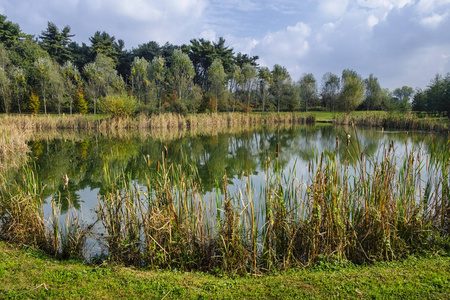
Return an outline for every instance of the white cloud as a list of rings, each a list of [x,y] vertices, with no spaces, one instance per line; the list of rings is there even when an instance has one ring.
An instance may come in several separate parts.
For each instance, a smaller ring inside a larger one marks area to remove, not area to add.
[[[420,20],[420,24],[426,27],[430,28],[434,28],[438,27],[441,22],[447,18],[448,13],[441,15],[434,13],[431,16],[427,17],[424,18]]]
[[[200,38],[202,38],[206,40],[212,41],[216,41],[216,33],[215,31],[210,29],[211,30],[207,30],[200,33]]]
[[[367,20],[367,25],[370,27],[372,27],[376,26],[379,22],[378,18],[373,15],[370,15]]]
[[[349,4],[349,0],[320,0],[319,3],[318,8],[318,12],[326,17],[335,18],[340,18],[346,12],[348,4]]]

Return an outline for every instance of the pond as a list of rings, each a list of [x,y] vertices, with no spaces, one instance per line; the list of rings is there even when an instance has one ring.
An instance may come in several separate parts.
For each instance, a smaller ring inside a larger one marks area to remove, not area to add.
[[[43,187],[44,213],[47,218],[52,216],[52,198],[60,205],[60,223],[72,206],[87,224],[97,221],[100,203],[103,216],[98,228],[96,238],[88,240],[89,256],[102,252],[121,253],[116,259],[139,265],[178,266],[193,268],[204,263],[210,267],[217,264],[227,266],[225,258],[234,259],[237,249],[245,249],[241,264],[247,268],[256,268],[256,264],[279,263],[294,255],[297,261],[307,262],[321,254],[341,253],[356,261],[366,260],[370,251],[382,256],[389,252],[379,244],[388,241],[386,245],[392,255],[406,251],[402,245],[415,241],[407,235],[402,243],[397,243],[400,231],[417,232],[422,241],[429,240],[427,227],[439,218],[448,189],[448,178],[442,175],[448,167],[448,159],[444,157],[430,168],[428,166],[435,149],[447,151],[447,136],[424,132],[390,131],[319,124],[315,126],[264,127],[254,130],[231,131],[213,135],[181,133],[129,132],[103,133],[96,131],[38,133],[29,143],[32,170]],[[166,166],[179,166],[179,173],[167,180]],[[110,186],[118,177],[133,186],[124,193],[125,185]],[[322,152],[332,162],[320,166]],[[116,216],[122,225],[117,229],[110,227]],[[384,227],[392,224],[400,227],[392,232]],[[328,247],[318,250],[319,239]],[[141,254],[129,255],[130,247]],[[103,238],[103,246],[95,244]],[[392,219],[381,220],[385,215]],[[234,199],[231,205],[226,199]],[[234,245],[239,240],[239,247]]]
[[[29,142],[30,154],[35,163],[35,171],[45,187],[45,198],[62,198],[62,212],[66,212],[68,208],[66,198],[69,193],[73,204],[78,210],[82,207],[86,214],[93,209],[98,202],[96,196],[103,194],[105,185],[104,162],[108,162],[115,175],[123,171],[131,175],[133,180],[138,184],[145,186],[147,170],[156,172],[158,163],[166,154],[168,164],[180,164],[187,159],[196,166],[201,182],[203,193],[211,192],[226,173],[230,186],[240,187],[250,174],[253,184],[258,187],[264,183],[264,170],[268,159],[277,163],[277,168],[286,172],[295,171],[294,176],[304,181],[308,180],[308,165],[323,151],[337,152],[340,156],[343,164],[350,163],[349,159],[355,160],[357,156],[348,156],[347,138],[350,134],[350,144],[356,147],[355,151],[364,152],[366,156],[375,155],[381,147],[392,141],[400,157],[405,150],[414,148],[429,153],[434,143],[443,148],[447,136],[423,132],[387,131],[359,128],[356,132],[351,128],[326,125],[316,126],[297,126],[290,128],[264,129],[234,133],[225,133],[211,136],[205,135],[174,137],[168,139],[143,132],[114,135],[103,135],[97,132],[65,135],[64,132],[51,136],[43,135]],[[68,179],[67,186],[63,181],[66,174]]]

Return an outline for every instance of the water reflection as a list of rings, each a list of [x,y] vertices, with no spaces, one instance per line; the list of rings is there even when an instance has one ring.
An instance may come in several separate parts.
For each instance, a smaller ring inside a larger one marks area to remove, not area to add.
[[[327,150],[335,152],[344,164],[353,162],[363,153],[367,156],[376,154],[380,145],[393,141],[396,147],[417,147],[429,151],[433,142],[442,146],[448,137],[419,132],[387,132],[365,129],[354,130],[349,127],[337,127],[325,125],[286,128],[264,128],[254,131],[247,131],[236,133],[224,133],[210,136],[206,135],[185,136],[169,140],[163,140],[139,133],[116,137],[106,136],[97,132],[70,139],[42,137],[29,142],[30,154],[35,162],[37,175],[46,187],[44,191],[46,198],[62,199],[61,207],[62,213],[68,210],[68,198],[78,210],[83,204],[83,210],[93,208],[97,202],[97,194],[104,194],[105,180],[103,168],[106,159],[113,173],[118,174],[123,170],[131,175],[135,182],[142,185],[146,184],[146,175],[149,171],[156,172],[158,163],[167,148],[167,162],[177,164],[187,160],[196,164],[202,183],[203,193],[211,192],[226,172],[230,184],[238,185],[243,175],[252,175],[252,181],[256,186],[264,180],[262,174],[267,159],[277,162],[277,168],[287,170],[295,165],[297,178],[307,177],[307,164],[315,158],[317,153]],[[66,174],[69,182],[63,182]],[[277,158],[277,147],[279,151]]]

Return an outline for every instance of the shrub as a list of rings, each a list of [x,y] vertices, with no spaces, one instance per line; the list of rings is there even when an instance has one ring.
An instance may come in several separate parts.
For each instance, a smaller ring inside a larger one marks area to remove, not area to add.
[[[122,94],[112,95],[107,96],[101,99],[99,103],[99,109],[105,113],[110,114],[114,117],[120,117],[133,115],[135,113],[137,106],[137,102],[135,97],[127,95],[123,93]]]

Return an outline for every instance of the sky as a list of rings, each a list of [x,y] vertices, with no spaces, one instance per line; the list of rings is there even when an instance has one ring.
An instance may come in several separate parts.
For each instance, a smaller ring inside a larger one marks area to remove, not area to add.
[[[343,69],[353,69],[366,79],[371,73],[377,77],[382,87],[392,90],[405,85],[424,89],[437,74],[446,75],[450,70],[450,0],[257,0],[61,0],[0,0],[0,14],[6,15],[8,20],[19,24],[23,32],[37,36],[47,28],[47,21],[54,22],[61,30],[65,25],[70,25],[74,41],[90,45],[89,38],[97,31],[103,31],[125,41],[125,48],[130,50],[150,41],[155,41],[162,45],[167,42],[178,45],[188,44],[191,39],[202,38],[216,42],[221,36],[225,38],[227,46],[233,48],[235,53],[240,52],[259,57],[258,64],[271,68],[276,64],[286,67],[294,81],[298,81],[305,73],[313,73],[320,87],[323,74],[330,72],[341,76]]]

